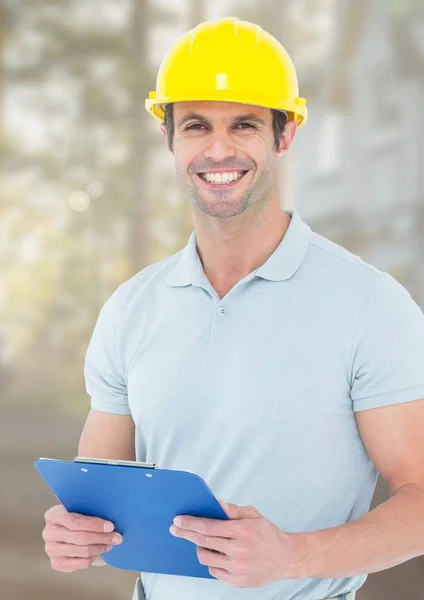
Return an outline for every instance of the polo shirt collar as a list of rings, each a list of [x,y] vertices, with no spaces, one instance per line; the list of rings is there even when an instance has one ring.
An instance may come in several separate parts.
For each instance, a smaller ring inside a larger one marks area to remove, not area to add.
[[[263,265],[254,272],[255,276],[272,281],[282,281],[292,277],[302,263],[310,243],[311,229],[301,218],[297,211],[284,209],[291,216],[291,220],[283,238],[279,245]],[[205,277],[202,264],[198,255],[196,245],[196,231],[193,231],[186,246],[181,252],[180,257],[175,266],[166,278],[166,285],[174,287],[199,284],[200,278]]]

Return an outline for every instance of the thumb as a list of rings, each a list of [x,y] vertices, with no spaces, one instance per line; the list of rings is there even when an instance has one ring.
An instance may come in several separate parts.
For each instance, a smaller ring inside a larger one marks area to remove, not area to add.
[[[229,518],[234,519],[255,518],[264,516],[254,507],[252,506],[242,506],[230,503],[226,503],[221,499],[217,498]]]

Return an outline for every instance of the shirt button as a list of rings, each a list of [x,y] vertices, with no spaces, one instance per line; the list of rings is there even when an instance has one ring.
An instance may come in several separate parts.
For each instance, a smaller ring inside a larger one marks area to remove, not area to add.
[[[220,307],[218,311],[219,314],[221,315],[225,315],[226,313],[226,308],[224,307]]]

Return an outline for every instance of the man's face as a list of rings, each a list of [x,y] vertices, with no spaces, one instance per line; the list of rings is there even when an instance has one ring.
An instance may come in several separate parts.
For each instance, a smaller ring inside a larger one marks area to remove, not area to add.
[[[174,103],[174,122],[175,130],[173,143],[177,180],[184,194],[206,215],[221,218],[226,218],[238,215],[254,205],[258,206],[271,200],[275,179],[276,162],[278,155],[275,149],[271,110],[263,107],[227,102],[201,101],[188,101]]]

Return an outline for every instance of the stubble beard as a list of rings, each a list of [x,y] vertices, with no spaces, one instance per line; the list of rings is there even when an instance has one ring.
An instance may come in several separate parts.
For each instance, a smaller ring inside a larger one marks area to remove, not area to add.
[[[268,160],[255,183],[249,188],[245,192],[241,198],[236,202],[227,199],[234,191],[218,190],[215,193],[215,200],[206,203],[193,181],[186,179],[178,170],[176,176],[177,182],[182,192],[190,201],[193,207],[198,207],[205,215],[220,218],[230,218],[242,213],[252,205],[259,209],[267,203],[271,196],[275,183],[275,174],[273,160]],[[236,191],[236,187],[232,189]]]

